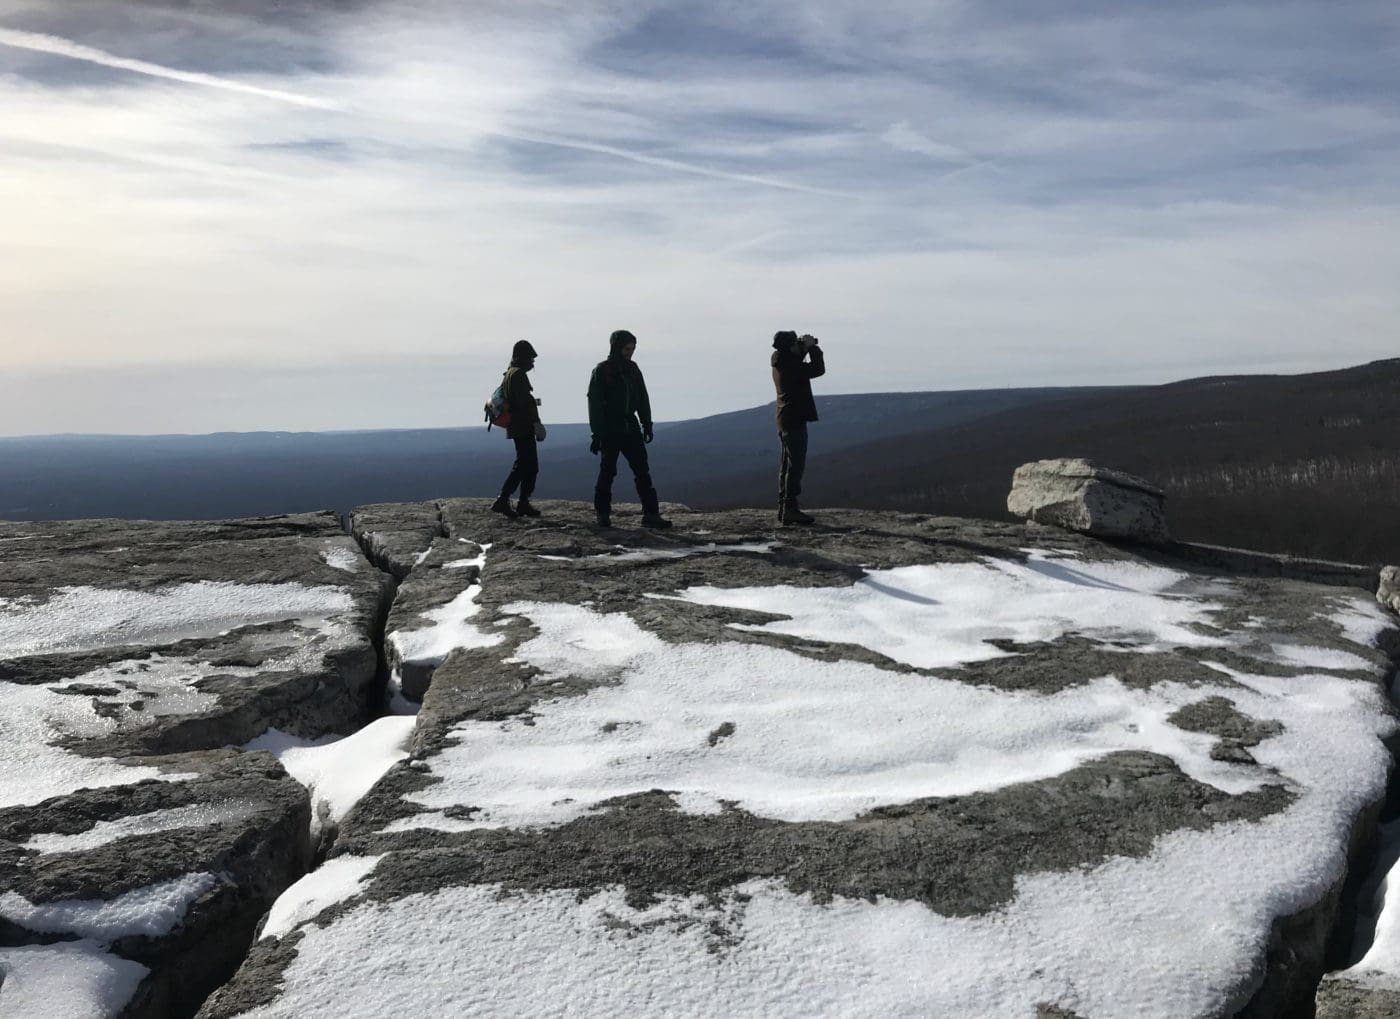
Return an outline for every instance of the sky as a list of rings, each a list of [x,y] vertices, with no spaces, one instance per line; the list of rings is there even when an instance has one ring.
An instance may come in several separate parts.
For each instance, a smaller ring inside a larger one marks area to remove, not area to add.
[[[496,0],[0,0],[0,435],[354,429],[473,425],[519,337],[541,352],[534,379],[546,422],[584,421],[587,377],[617,327],[633,330],[658,420],[691,418],[771,401],[767,359],[774,330],[814,332],[829,358],[819,393],[1164,382],[1214,373],[1318,371],[1400,354],[1400,6],[1389,0],[1318,2],[839,0],[711,2]]]

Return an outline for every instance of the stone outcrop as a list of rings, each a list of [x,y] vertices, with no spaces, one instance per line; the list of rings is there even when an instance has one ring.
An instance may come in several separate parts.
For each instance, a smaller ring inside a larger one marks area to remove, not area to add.
[[[1344,975],[1329,975],[1320,985],[1317,995],[1316,1019],[1397,1019],[1400,1015],[1400,988],[1386,988],[1369,986]]]
[[[171,523],[108,521],[0,525],[0,902],[0,971],[20,974],[0,987],[0,1011],[17,1014],[118,1014],[136,1019],[187,1015],[238,966],[262,914],[311,862],[309,793],[268,753],[234,749],[255,740],[315,740],[352,733],[366,722],[378,661],[372,637],[390,588],[330,513],[225,522]]]
[[[597,531],[585,504],[545,503],[540,521],[506,521],[477,500],[442,500],[418,535],[390,625],[404,634],[442,625],[431,668],[408,680],[412,655],[400,658],[404,692],[423,697],[409,759],[395,766],[343,821],[323,878],[291,889],[237,976],[204,1004],[203,1019],[229,1019],[254,1009],[408,1011],[429,1000],[488,1001],[500,1013],[537,1014],[566,1000],[586,1015],[646,1011],[800,1014],[819,999],[827,1012],[1082,1015],[1086,1014],[1306,1016],[1343,878],[1329,868],[1374,817],[1389,767],[1383,621],[1366,593],[1278,578],[1240,578],[1064,533],[1043,549],[1035,528],[902,514],[825,512],[823,528],[773,531],[768,513],[677,514],[674,532]],[[1183,930],[1235,933],[1183,960]],[[1282,886],[1299,911],[1269,916]],[[1325,711],[1295,693],[1325,686]],[[425,942],[452,967],[425,966]]]
[[[1122,472],[1100,467],[1084,459],[1066,458],[1039,461],[1023,465],[1015,471],[1007,505],[1008,511],[1018,517],[1103,538],[1129,540],[1158,546],[1171,540],[1164,509],[1164,492],[1142,479]]]
[[[1391,565],[1384,568],[1381,572],[1377,596],[1378,601],[1393,612],[1400,614],[1400,566]]]

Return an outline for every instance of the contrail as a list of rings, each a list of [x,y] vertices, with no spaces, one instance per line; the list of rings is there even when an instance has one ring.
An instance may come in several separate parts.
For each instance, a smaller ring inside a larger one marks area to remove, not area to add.
[[[72,59],[178,82],[245,94],[302,107],[339,112],[373,115],[371,111],[357,110],[334,101],[294,92],[266,88],[219,76],[183,70],[145,61],[129,59],[57,36],[0,28],[0,45]],[[793,183],[774,178],[715,169],[692,163],[640,153],[607,144],[559,136],[512,131],[461,122],[463,126],[506,140],[609,156],[639,164],[704,177],[756,185],[793,192],[846,199],[860,199],[859,195]]]
[[[0,45],[77,60],[154,77],[250,95],[299,106],[325,110],[341,110],[340,104],[312,96],[261,87],[213,75],[176,69],[144,61],[125,58],[57,36],[0,28]]]

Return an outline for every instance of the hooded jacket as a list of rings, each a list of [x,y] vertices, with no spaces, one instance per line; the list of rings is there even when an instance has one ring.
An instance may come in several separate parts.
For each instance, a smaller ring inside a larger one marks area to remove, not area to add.
[[[635,363],[622,356],[621,349],[636,340],[629,332],[618,331],[610,338],[610,356],[593,369],[588,389],[589,422],[592,434],[601,440],[621,440],[628,436],[651,432],[653,423],[647,388],[641,371]]]
[[[532,386],[527,373],[534,363],[533,356],[525,357],[515,356],[504,374],[502,383],[511,412],[511,420],[506,430],[509,439],[534,437],[536,424],[540,421],[539,410],[532,392]]]
[[[790,348],[777,347],[772,354],[771,363],[776,392],[776,413],[778,432],[785,433],[819,419],[810,381],[825,374],[824,354],[817,345],[810,349],[810,361],[792,353]]]

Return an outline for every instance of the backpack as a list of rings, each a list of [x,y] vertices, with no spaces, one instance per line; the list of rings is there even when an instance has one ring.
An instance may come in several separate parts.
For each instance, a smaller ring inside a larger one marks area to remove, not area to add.
[[[510,405],[506,395],[507,381],[504,377],[501,383],[493,392],[483,409],[488,432],[493,425],[507,429],[511,423],[512,417]]]

